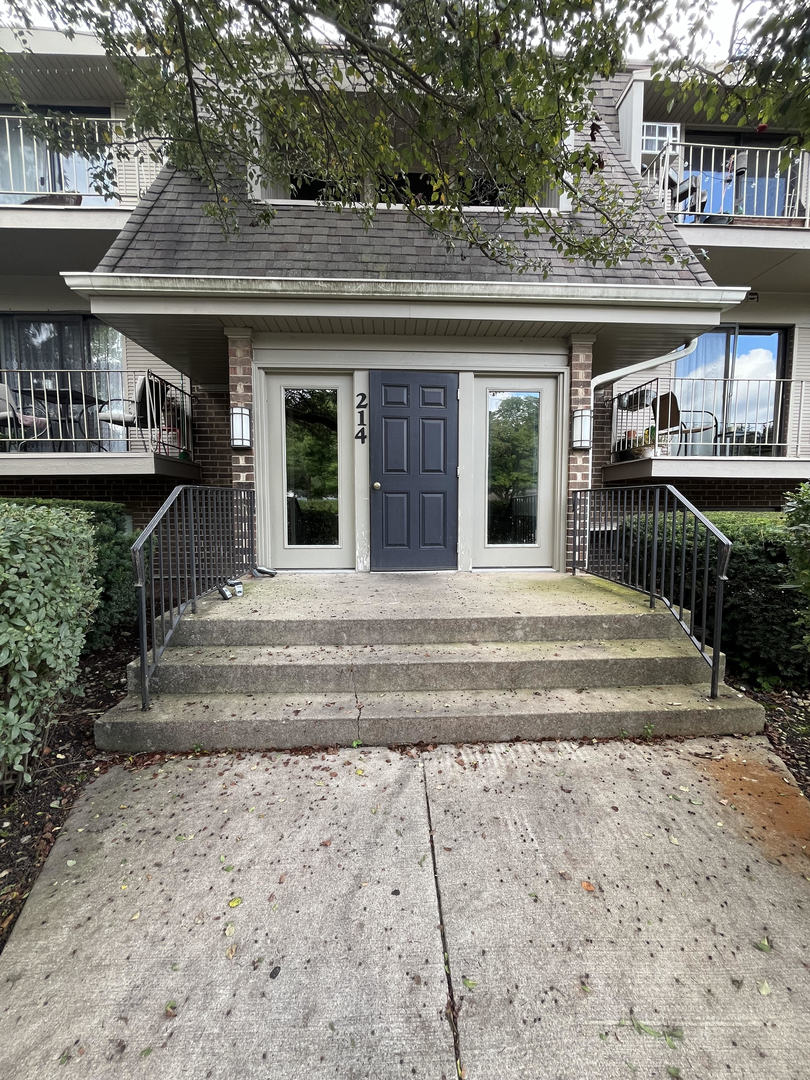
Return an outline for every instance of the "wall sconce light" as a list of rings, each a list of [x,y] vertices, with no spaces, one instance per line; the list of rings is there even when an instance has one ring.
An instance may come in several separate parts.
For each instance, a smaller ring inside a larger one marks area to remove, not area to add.
[[[232,406],[230,411],[231,445],[233,449],[243,449],[252,447],[251,426],[251,413],[250,408],[243,406]]]
[[[592,410],[588,408],[574,409],[572,417],[571,442],[572,448],[578,450],[590,450],[592,445]]]

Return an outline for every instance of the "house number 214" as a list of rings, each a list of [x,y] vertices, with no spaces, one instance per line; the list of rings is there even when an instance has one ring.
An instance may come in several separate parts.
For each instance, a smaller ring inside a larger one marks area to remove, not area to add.
[[[365,393],[360,392],[356,394],[356,410],[357,422],[355,438],[365,445],[367,438],[367,427],[366,418],[368,407],[368,399]]]

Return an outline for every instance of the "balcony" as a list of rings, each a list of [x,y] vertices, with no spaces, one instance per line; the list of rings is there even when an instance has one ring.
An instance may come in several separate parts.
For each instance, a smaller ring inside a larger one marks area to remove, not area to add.
[[[810,228],[810,153],[778,147],[771,148],[674,142],[666,143],[644,170],[644,181],[659,203],[677,223],[684,225],[744,225]]]
[[[806,478],[810,459],[810,380],[657,378],[612,399],[611,465],[605,469],[611,480],[653,477],[662,479],[683,476],[729,477],[758,476]]]
[[[143,192],[154,180],[161,166],[160,162],[127,155],[134,147],[133,135],[126,130],[124,121],[106,118],[66,116],[34,121],[17,115],[0,115],[0,205],[15,206],[83,207],[110,209],[134,206]],[[115,180],[117,196],[100,194],[98,180],[102,172]],[[40,137],[43,123],[49,128],[60,149],[53,149]]]
[[[117,368],[20,370],[0,368],[0,475],[103,474],[169,475],[196,479],[199,471],[193,462],[193,424],[192,397],[182,376],[178,375],[177,385],[147,371],[143,376]]]

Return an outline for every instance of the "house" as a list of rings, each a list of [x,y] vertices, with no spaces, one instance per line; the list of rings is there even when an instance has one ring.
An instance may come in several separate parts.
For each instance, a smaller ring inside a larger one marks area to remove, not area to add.
[[[116,149],[124,137],[124,88],[96,39],[80,32],[71,40],[52,30],[31,30],[26,50],[9,30],[0,30],[0,43],[27,102],[51,116],[50,124],[71,124],[85,145],[82,154],[50,151],[11,103],[11,95],[0,82],[0,495],[119,500],[127,504],[135,525],[144,525],[177,482],[198,482],[189,377],[90,314],[90,304],[66,286],[59,274],[65,268],[92,270],[107,251],[160,169],[160,162],[137,162]],[[94,190],[89,167],[94,158],[111,151],[120,199],[105,199]]]
[[[0,494],[74,495],[124,500],[137,524],[148,520],[175,483],[194,482],[256,491],[258,561],[283,569],[417,570],[510,567],[565,568],[571,562],[571,494],[592,485],[683,481],[702,506],[721,480],[724,505],[740,478],[739,506],[750,502],[754,474],[762,481],[756,504],[772,504],[786,483],[806,475],[807,433],[801,363],[809,364],[807,311],[786,287],[800,284],[808,231],[803,177],[753,197],[745,220],[772,208],[779,226],[748,224],[698,196],[700,219],[733,217],[734,224],[694,219],[694,193],[674,204],[669,169],[657,159],[661,103],[643,70],[606,80],[598,89],[605,168],[628,192],[643,173],[650,190],[650,220],[662,221],[662,240],[683,254],[683,261],[632,258],[612,269],[566,263],[539,239],[534,254],[550,260],[550,274],[516,273],[474,251],[448,247],[398,208],[381,208],[369,230],[351,211],[337,214],[307,198],[277,199],[272,227],[252,227],[245,208],[238,231],[227,235],[202,209],[210,194],[200,182],[166,167],[154,177],[132,178],[133,162],[121,161],[121,204],[103,205],[81,181],[78,162],[59,159],[34,169],[35,188],[12,179],[0,215],[6,243],[2,296],[5,340],[1,379],[16,395],[24,419],[1,430]],[[123,108],[114,74],[92,40],[40,32],[33,51],[14,58],[32,100],[109,126]],[[742,370],[743,350],[775,356],[766,390],[772,414],[739,412],[727,388]],[[676,380],[696,377],[706,348],[695,341],[722,341],[730,359],[698,410],[713,416],[710,427],[694,430],[695,392]],[[490,227],[508,230],[494,207],[477,209]],[[26,145],[19,119],[7,112],[6,128]],[[728,243],[743,230],[748,263]],[[592,387],[597,390],[593,453],[590,430]],[[752,281],[760,293],[758,304],[746,299]],[[631,369],[657,362],[641,379]],[[673,128],[659,150],[675,145]],[[653,457],[632,453],[649,443]],[[25,161],[41,152],[32,140]],[[768,252],[768,237],[784,245]]]
[[[696,114],[694,97],[651,78],[649,68],[638,68],[613,87],[622,145],[653,196],[719,286],[748,286],[744,300],[724,310],[720,325],[702,335],[682,354],[601,384],[595,392],[594,482],[609,485],[670,482],[702,509],[779,509],[785,493],[810,477],[810,154],[785,148],[786,132],[736,126],[734,116],[725,124],[705,122]]]

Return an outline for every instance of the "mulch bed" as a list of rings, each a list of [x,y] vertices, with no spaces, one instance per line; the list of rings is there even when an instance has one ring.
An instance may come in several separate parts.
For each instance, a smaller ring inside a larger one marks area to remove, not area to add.
[[[138,650],[134,636],[83,658],[81,677],[83,695],[66,700],[51,730],[49,742],[35,771],[32,784],[15,792],[0,794],[0,952],[69,811],[84,784],[107,769],[117,758],[96,750],[93,740],[94,720],[126,695],[126,665]]]
[[[97,751],[93,739],[93,721],[126,695],[126,666],[137,650],[134,636],[84,658],[82,672],[83,696],[73,697],[64,704],[51,731],[50,741],[30,786],[10,795],[10,802],[4,803],[0,794],[0,952],[5,944],[15,921],[68,814],[84,784],[117,763],[138,766],[176,755],[149,754],[133,758]],[[810,797],[810,691],[754,691],[743,685],[738,686],[765,707],[767,713],[766,732],[776,753],[785,761],[805,795]]]

